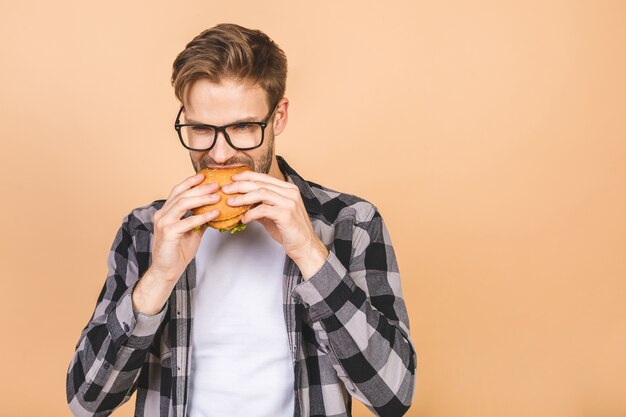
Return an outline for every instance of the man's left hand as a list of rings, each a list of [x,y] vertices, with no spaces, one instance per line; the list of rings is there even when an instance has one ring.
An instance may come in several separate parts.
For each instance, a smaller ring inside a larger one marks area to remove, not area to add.
[[[269,175],[251,171],[246,171],[232,176],[233,183],[223,186],[222,191],[227,194],[241,193],[241,196],[228,198],[227,203],[232,206],[259,204],[248,211],[241,220],[245,224],[255,220],[262,224],[271,237],[282,245],[286,253],[299,267],[305,280],[315,274],[322,266],[328,255],[328,250],[315,233],[303,203],[298,187],[291,183],[277,179]]]

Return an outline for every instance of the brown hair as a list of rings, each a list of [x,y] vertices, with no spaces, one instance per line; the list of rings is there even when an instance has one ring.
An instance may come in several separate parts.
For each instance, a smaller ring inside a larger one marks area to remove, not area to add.
[[[266,92],[269,106],[274,104],[283,97],[286,89],[287,61],[286,56],[282,49],[263,32],[246,28],[235,24],[221,23],[209,29],[205,30],[188,43],[185,48],[176,58],[173,64],[173,71],[171,81],[174,88],[176,97],[183,103],[183,98],[187,88],[196,80],[205,78],[214,83],[219,83],[224,79],[230,78],[259,85]]]

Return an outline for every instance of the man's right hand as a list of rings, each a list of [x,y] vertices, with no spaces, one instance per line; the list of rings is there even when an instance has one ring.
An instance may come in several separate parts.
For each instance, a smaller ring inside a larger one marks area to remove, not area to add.
[[[154,232],[151,249],[151,265],[135,288],[132,297],[134,311],[150,315],[158,313],[164,306],[179,278],[197,252],[202,237],[206,229],[201,227],[199,231],[193,230],[220,215],[217,210],[198,215],[192,215],[182,220],[181,219],[187,211],[204,205],[216,203],[221,198],[218,192],[219,186],[215,183],[205,184],[198,186],[204,178],[202,174],[187,178],[187,179],[173,188],[162,208],[155,212],[153,220],[154,226]]]

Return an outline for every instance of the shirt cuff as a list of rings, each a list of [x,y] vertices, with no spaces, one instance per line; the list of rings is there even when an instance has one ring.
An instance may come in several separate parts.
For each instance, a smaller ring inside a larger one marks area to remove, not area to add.
[[[163,321],[167,311],[168,302],[160,312],[154,315],[147,315],[133,311],[132,304],[132,294],[134,285],[126,290],[113,310],[109,313],[107,321],[107,327],[115,345],[119,347],[123,345],[129,348],[138,349],[144,349],[150,346],[156,332]]]
[[[318,321],[338,312],[341,308],[350,298],[353,295],[356,285],[348,273],[346,269],[333,252],[329,250],[329,254],[321,269],[310,278],[294,287],[291,297],[295,300],[300,299],[308,311],[311,321]]]

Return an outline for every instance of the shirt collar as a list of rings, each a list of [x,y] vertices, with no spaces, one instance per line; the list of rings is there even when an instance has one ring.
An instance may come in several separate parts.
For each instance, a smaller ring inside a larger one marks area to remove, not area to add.
[[[322,206],[320,202],[313,192],[312,188],[306,180],[305,180],[290,166],[288,164],[283,157],[276,155],[276,157],[280,171],[286,176],[287,180],[295,185],[299,188],[305,208],[309,214],[322,214]]]

